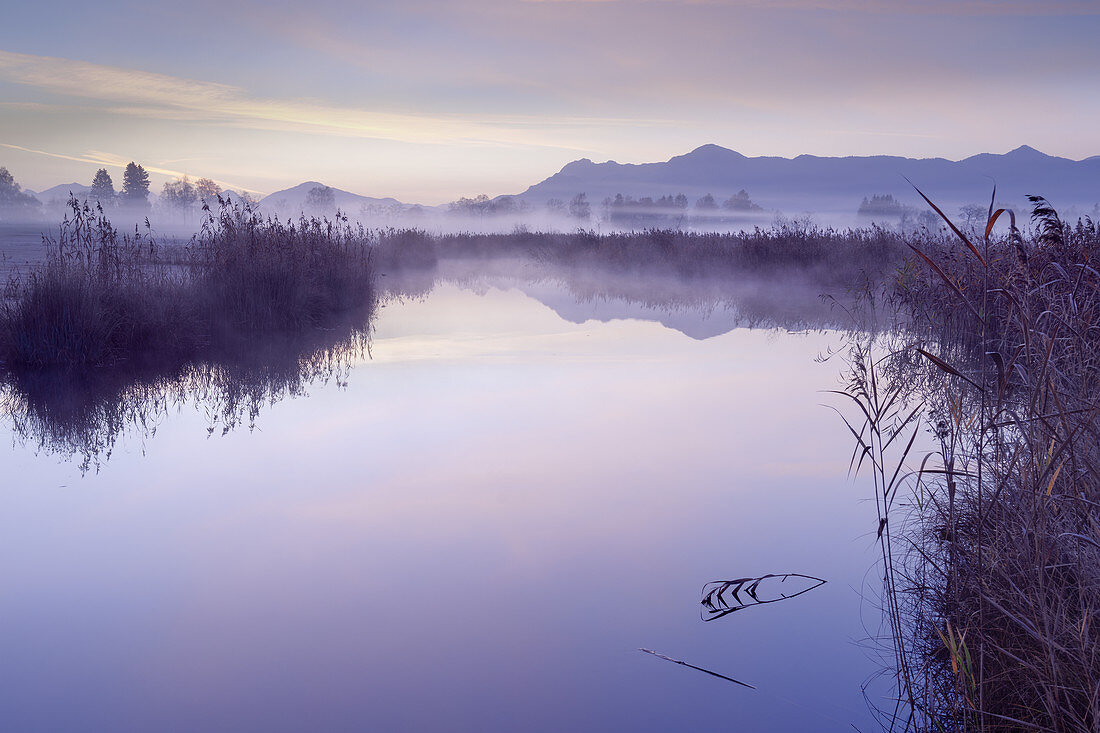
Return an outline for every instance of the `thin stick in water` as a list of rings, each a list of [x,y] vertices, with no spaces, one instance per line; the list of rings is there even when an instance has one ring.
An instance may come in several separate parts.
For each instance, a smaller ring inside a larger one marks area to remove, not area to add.
[[[643,652],[673,663],[688,667],[715,677],[726,680],[750,689],[756,689],[754,686],[724,675],[699,667],[680,660],[675,659],[646,648],[638,649]]]

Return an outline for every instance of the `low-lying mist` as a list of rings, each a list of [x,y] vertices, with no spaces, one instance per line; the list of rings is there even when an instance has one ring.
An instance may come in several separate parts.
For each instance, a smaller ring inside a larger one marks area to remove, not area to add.
[[[48,451],[79,458],[86,469],[109,455],[120,434],[151,432],[167,412],[192,402],[207,415],[211,431],[253,425],[262,408],[289,395],[303,394],[310,383],[334,379],[341,384],[368,350],[376,303],[427,296],[442,283],[482,293],[491,288],[519,290],[572,323],[626,319],[655,321],[695,339],[707,339],[743,327],[793,330],[868,327],[870,295],[889,282],[902,259],[903,242],[895,232],[876,228],[845,232],[795,224],[734,234],[655,230],[637,233],[457,233],[437,235],[418,229],[367,230],[346,220],[303,219],[286,223],[264,218],[250,208],[226,202],[220,212],[210,212],[199,234],[183,244],[161,244],[147,230],[134,236],[119,233],[105,216],[73,202],[72,214],[33,264],[15,267],[0,308],[0,394],[17,434]]]

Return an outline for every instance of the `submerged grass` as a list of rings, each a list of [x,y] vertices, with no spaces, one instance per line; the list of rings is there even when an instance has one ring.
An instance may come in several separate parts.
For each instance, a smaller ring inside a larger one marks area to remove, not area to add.
[[[1033,231],[1025,235],[1016,229],[1014,215],[1006,236],[991,236],[1002,212],[990,209],[985,229],[973,237],[950,225],[956,240],[913,243],[914,260],[901,270],[893,297],[909,311],[908,342],[884,358],[859,350],[848,394],[860,407],[863,421],[854,427],[857,463],[868,461],[875,476],[886,587],[885,597],[898,677],[898,705],[884,717],[888,728],[946,731],[1100,731],[1100,274],[1096,266],[1100,229],[1089,219],[1067,226],[1043,199],[1034,196]],[[927,412],[939,451],[912,470],[907,467],[921,412]],[[897,497],[904,484],[914,491],[908,508]]]

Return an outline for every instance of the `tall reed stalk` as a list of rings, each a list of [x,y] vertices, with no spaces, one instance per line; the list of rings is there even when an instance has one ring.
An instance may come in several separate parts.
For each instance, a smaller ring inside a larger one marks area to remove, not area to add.
[[[238,342],[328,325],[354,312],[364,327],[376,300],[371,235],[340,217],[335,220],[304,218],[286,223],[261,217],[253,208],[220,200],[216,211],[204,204],[205,219],[201,231],[183,246],[163,246],[147,231],[121,235],[98,206],[94,209],[73,199],[56,237],[47,238],[44,264],[11,280],[0,305],[0,366],[8,370],[31,370],[60,367],[82,369],[129,364],[159,364],[168,369],[236,347]]]
[[[861,406],[865,423],[855,434],[860,457],[871,460],[880,509],[886,603],[898,672],[899,704],[888,725],[917,730],[1006,730],[1097,731],[1100,724],[1100,500],[1100,276],[1092,262],[1100,231],[1089,219],[1068,227],[1042,198],[1033,197],[1035,230],[1026,237],[1017,230],[1013,213],[991,207],[979,240],[959,229],[929,201],[955,235],[956,248],[932,241],[910,245],[920,269],[909,267],[893,297],[906,306],[911,317],[899,347],[874,372],[860,353],[847,394]],[[900,468],[913,447],[916,428],[889,478],[882,468],[899,426],[912,426],[918,413],[908,410],[882,434],[885,407],[905,402],[926,411],[939,446],[938,460],[928,456],[912,471]],[[890,532],[899,481],[913,489],[901,531]],[[1006,213],[1011,217],[1007,236],[992,237],[997,220]]]

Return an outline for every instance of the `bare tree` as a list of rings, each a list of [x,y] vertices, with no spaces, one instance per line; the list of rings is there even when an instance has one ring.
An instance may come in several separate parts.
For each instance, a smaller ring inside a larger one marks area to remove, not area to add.
[[[221,186],[211,179],[203,177],[197,180],[194,185],[195,192],[199,200],[204,201],[208,203],[216,199],[222,192]]]

